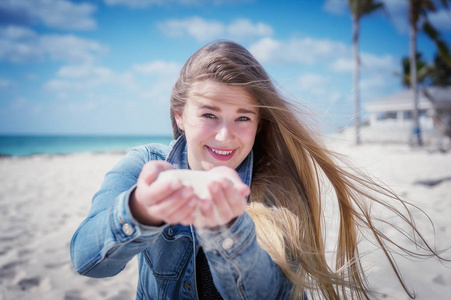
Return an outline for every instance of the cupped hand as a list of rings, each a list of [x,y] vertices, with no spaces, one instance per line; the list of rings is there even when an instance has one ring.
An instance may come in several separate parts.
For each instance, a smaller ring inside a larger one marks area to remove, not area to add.
[[[224,176],[220,179],[214,179],[207,184],[211,195],[211,199],[200,199],[199,209],[202,217],[197,217],[194,224],[197,227],[214,227],[226,224],[243,214],[245,209],[247,200],[246,197],[250,192],[250,188],[242,182],[237,172],[230,168],[222,166],[220,167],[215,167],[207,172],[215,172]]]
[[[188,225],[193,223],[195,219],[194,212],[199,199],[194,193],[192,187],[183,186],[180,180],[161,182],[155,182],[160,172],[175,169],[172,165],[163,161],[150,161],[143,167],[138,179],[136,188],[132,194],[129,203],[131,212],[134,218],[143,225],[157,226],[164,223]]]

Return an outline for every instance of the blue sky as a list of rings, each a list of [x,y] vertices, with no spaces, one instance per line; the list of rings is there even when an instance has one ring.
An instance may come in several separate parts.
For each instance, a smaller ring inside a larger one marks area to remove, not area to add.
[[[290,98],[311,108],[318,118],[334,127],[352,122],[352,69],[351,20],[345,0],[165,0],[104,0],[88,1],[48,0],[0,0],[0,134],[104,134],[163,135],[171,133],[169,117],[169,96],[179,70],[188,57],[204,44],[216,39],[229,39],[240,43],[251,51]],[[360,45],[362,58],[361,99],[366,102],[402,89],[399,78],[393,74],[399,72],[401,58],[409,53],[406,0],[384,0],[388,13],[379,12],[362,19]],[[442,33],[447,43],[451,43],[451,12],[441,9],[430,16],[430,20]],[[418,49],[430,62],[435,52],[434,45],[421,33],[418,39]]]

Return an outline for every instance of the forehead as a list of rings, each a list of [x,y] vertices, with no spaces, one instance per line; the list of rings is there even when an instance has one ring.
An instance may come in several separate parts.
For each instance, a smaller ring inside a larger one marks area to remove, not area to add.
[[[253,96],[248,91],[241,87],[236,86],[232,86],[212,80],[203,80],[205,81],[194,82],[189,92],[188,97],[189,100],[193,100],[195,103],[214,102],[239,106],[256,106],[257,102]]]

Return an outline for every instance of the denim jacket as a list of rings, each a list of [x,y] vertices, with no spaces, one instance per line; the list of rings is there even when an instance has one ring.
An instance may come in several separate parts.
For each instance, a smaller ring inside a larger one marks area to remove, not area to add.
[[[94,196],[88,216],[82,223],[73,236],[71,243],[71,260],[76,271],[83,275],[100,278],[117,275],[134,256],[138,255],[139,271],[139,279],[136,299],[198,299],[195,274],[195,257],[199,247],[203,247],[217,289],[224,299],[288,299],[292,285],[273,261],[265,250],[261,248],[256,239],[254,223],[246,212],[235,220],[225,234],[220,230],[196,230],[195,226],[165,225],[157,227],[141,225],[133,217],[129,208],[129,199],[131,192],[135,189],[137,180],[143,165],[150,160],[166,160],[178,169],[187,169],[186,140],[182,135],[178,140],[172,142],[169,146],[154,144],[134,148],[108,172],[101,188]],[[236,170],[245,184],[250,185],[252,174],[253,158],[252,151]]]

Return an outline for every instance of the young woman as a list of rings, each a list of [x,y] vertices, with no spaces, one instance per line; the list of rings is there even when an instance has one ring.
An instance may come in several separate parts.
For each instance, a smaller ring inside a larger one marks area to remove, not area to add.
[[[392,265],[393,269],[409,295],[391,256],[387,242],[411,255],[416,254],[397,245],[374,226],[376,218],[371,216],[371,203],[379,204],[398,215],[419,240],[418,245],[428,252],[417,255],[438,256],[417,231],[405,202],[367,177],[339,166],[336,162],[336,156],[315,140],[313,132],[303,123],[303,118],[289,102],[285,101],[263,68],[247,50],[234,42],[220,41],[205,45],[186,62],[173,89],[171,100],[171,118],[175,140],[168,146],[153,144],[135,148],[108,173],[100,190],[94,197],[89,214],[74,235],[71,244],[71,256],[74,267],[81,274],[94,277],[112,276],[120,272],[134,256],[138,254],[139,268],[138,299],[302,299],[307,293],[330,299],[353,297],[360,299],[372,296],[361,262],[358,249],[358,232],[364,229],[369,231]],[[336,251],[336,265],[332,268],[327,264],[323,233],[322,187],[325,177],[335,192],[340,214],[339,230]],[[211,199],[202,199],[180,181],[156,181],[159,173],[173,169],[189,169],[225,174],[235,180],[212,180],[209,184]],[[400,203],[405,215],[393,204]]]

